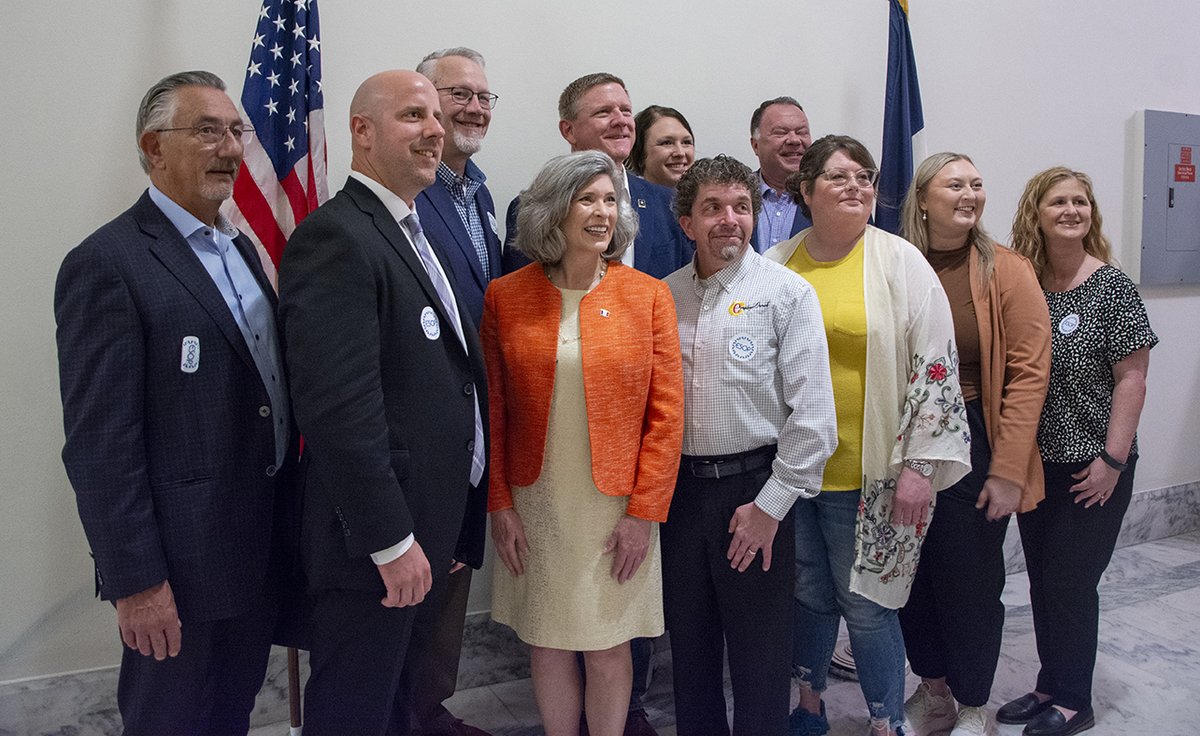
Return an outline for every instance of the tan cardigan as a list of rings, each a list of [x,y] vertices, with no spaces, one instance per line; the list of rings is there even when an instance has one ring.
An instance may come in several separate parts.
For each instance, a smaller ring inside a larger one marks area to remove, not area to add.
[[[981,356],[982,399],[988,438],[992,451],[989,474],[1015,483],[1023,487],[1019,511],[1031,511],[1044,497],[1044,477],[1036,439],[1038,424],[1048,385],[1051,356],[1050,320],[1045,298],[1030,262],[1010,249],[996,245],[992,278],[986,288],[980,285],[978,275],[980,266],[978,252],[972,248],[969,263],[971,292],[977,318]]]

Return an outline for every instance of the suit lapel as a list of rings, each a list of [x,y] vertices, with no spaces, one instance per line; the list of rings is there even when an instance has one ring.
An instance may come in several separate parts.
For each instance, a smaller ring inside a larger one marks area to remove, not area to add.
[[[474,246],[448,191],[439,178],[433,184],[425,190],[425,194],[445,226],[454,238],[456,246],[461,250],[469,265],[473,276],[482,290],[485,285],[484,275]]]
[[[634,244],[634,269],[648,274],[651,265],[653,244],[651,237],[643,237],[648,231],[647,220],[655,218],[650,212],[645,191],[645,183],[637,176],[629,173],[628,180],[632,207],[639,217],[639,231]]]
[[[438,313],[443,323],[452,327],[453,323],[412,243],[384,205],[375,194],[359,182],[350,177],[344,190],[352,198],[363,213],[370,217],[379,233],[411,272],[419,285],[425,293],[428,301]],[[454,344],[459,350],[464,350],[455,333],[452,339],[446,341]],[[471,324],[469,317],[464,316],[460,305],[460,324]]]
[[[134,216],[142,232],[151,238],[150,251],[179,281],[205,310],[217,325],[233,349],[251,369],[256,369],[252,356],[224,298],[208,273],[186,241],[146,194]],[[273,291],[268,288],[267,292],[273,296]]]

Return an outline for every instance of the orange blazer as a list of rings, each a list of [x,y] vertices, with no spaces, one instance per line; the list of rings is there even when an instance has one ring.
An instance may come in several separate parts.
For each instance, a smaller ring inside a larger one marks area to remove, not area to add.
[[[683,430],[683,391],[682,364],[674,303],[666,283],[618,263],[611,263],[603,280],[581,301],[580,314],[584,392],[595,486],[606,496],[630,496],[626,514],[651,521],[666,521],[679,465]],[[562,297],[537,262],[492,282],[486,292],[481,333],[487,367],[490,413],[490,461],[489,512],[513,507],[511,486],[529,486],[541,475],[555,373]]]

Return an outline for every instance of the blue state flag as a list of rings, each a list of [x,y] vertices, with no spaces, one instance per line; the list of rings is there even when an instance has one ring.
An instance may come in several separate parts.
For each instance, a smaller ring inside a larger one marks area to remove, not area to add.
[[[907,0],[889,0],[889,41],[884,113],[882,154],[877,192],[876,226],[892,233],[898,233],[900,221],[900,207],[912,177],[914,166],[914,137],[925,128],[915,61],[909,29]]]

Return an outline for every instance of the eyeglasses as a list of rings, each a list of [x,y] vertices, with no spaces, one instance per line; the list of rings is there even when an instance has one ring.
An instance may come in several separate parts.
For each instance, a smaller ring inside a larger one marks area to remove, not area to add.
[[[819,172],[817,176],[823,176],[834,188],[844,188],[852,178],[857,186],[864,189],[870,189],[874,187],[880,172],[876,169],[861,169],[856,172],[849,172],[843,169],[827,169]]]
[[[436,88],[438,92],[447,92],[452,99],[458,104],[462,106],[468,106],[473,98],[477,99],[481,107],[489,110],[493,108],[498,99],[497,95],[487,92],[476,92],[464,87],[443,87],[441,88]]]
[[[150,132],[171,132],[188,131],[197,137],[201,143],[208,146],[217,145],[223,141],[227,133],[231,133],[235,139],[239,140],[244,144],[249,142],[255,131],[252,126],[235,123],[231,125],[204,124],[196,126],[169,128],[160,128]]]

